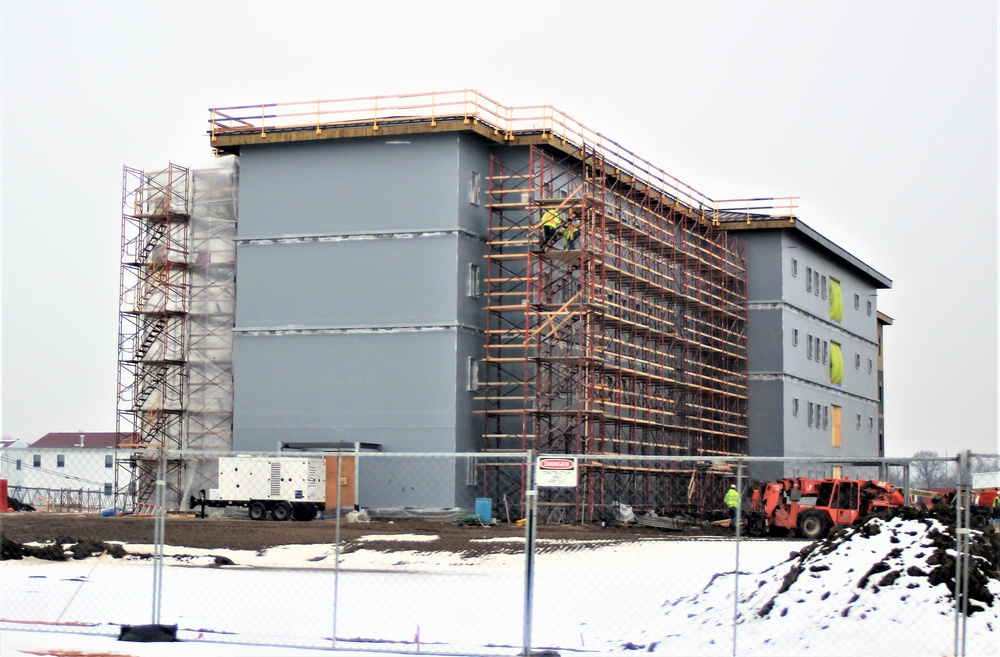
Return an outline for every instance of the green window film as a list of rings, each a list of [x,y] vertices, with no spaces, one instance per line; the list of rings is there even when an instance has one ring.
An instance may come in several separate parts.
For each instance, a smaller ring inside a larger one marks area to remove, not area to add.
[[[838,322],[842,321],[843,309],[841,288],[839,280],[830,278],[830,292],[829,296],[830,310],[830,318]]]
[[[841,349],[841,345],[835,342],[831,342],[830,357],[830,382],[836,384],[841,384],[843,376],[843,361]]]

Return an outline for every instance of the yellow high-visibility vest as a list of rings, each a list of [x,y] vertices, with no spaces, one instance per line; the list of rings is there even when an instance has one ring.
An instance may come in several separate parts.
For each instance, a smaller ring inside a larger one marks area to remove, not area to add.
[[[552,209],[548,209],[542,216],[542,225],[554,229],[559,227],[561,223],[561,219],[558,212]]]

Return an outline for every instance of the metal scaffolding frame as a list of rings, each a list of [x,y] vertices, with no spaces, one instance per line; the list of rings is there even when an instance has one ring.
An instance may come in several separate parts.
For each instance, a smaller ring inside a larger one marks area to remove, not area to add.
[[[579,521],[602,518],[614,500],[643,510],[698,513],[719,498],[732,473],[699,462],[697,457],[747,454],[746,262],[742,247],[703,214],[639,184],[609,165],[600,148],[585,147],[574,157],[540,146],[529,146],[526,164],[512,153],[513,167],[494,155],[490,173],[490,228],[486,304],[488,318],[484,380],[485,450],[493,452],[534,450],[546,454],[604,454],[692,456],[691,461],[611,466],[594,459],[581,464],[581,485],[569,493],[548,492],[541,505],[571,511]],[[569,218],[571,209],[581,212],[579,246],[561,242],[541,245],[541,216],[552,208]],[[487,467],[485,494],[523,501],[523,463]]]
[[[116,506],[126,511],[151,499],[155,489],[157,464],[162,450],[182,448],[183,443],[183,409],[187,392],[186,361],[190,281],[188,264],[190,221],[190,170],[170,163],[165,169],[150,173],[124,166],[123,182],[118,361],[117,446],[120,455],[115,475]],[[180,463],[171,463],[166,472],[167,488],[180,489]]]
[[[119,460],[115,478],[116,506],[123,512],[152,501],[157,478],[157,462],[162,451],[183,449],[228,450],[232,445],[233,391],[233,329],[235,313],[235,237],[238,184],[235,157],[225,157],[206,167],[190,169],[173,164],[152,173],[125,166],[123,177],[117,419]],[[175,509],[194,491],[211,485],[215,467],[203,462],[189,468],[179,461],[169,461],[164,471],[164,503]]]

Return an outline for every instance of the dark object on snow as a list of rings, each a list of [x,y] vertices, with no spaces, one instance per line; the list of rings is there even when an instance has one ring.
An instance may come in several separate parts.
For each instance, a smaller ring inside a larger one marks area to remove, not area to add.
[[[0,560],[18,560],[23,558],[24,554],[23,546],[10,540],[5,537],[0,537]]]
[[[153,624],[136,626],[122,625],[120,635],[118,641],[143,642],[172,642],[177,641],[176,635],[178,627],[176,624],[170,626]]]
[[[18,499],[12,497],[8,497],[8,506],[15,511],[33,512],[37,510],[32,505],[20,502]]]

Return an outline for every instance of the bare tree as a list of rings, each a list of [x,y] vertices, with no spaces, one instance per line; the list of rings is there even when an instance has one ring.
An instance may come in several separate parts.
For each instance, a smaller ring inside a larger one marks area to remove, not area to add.
[[[953,486],[955,482],[954,469],[951,462],[938,460],[930,460],[940,457],[936,451],[921,450],[912,455],[916,459],[922,459],[911,462],[911,483],[912,487],[928,489]]]
[[[979,473],[996,472],[1000,471],[1000,457],[978,456],[971,459],[971,469],[973,473]]]

